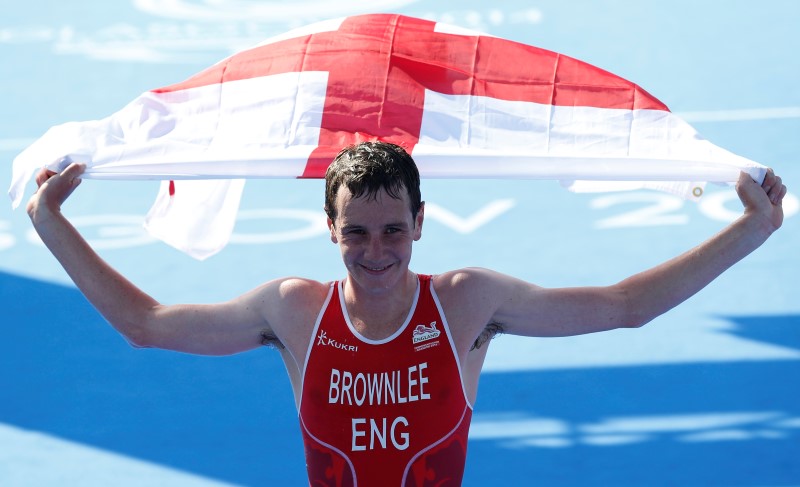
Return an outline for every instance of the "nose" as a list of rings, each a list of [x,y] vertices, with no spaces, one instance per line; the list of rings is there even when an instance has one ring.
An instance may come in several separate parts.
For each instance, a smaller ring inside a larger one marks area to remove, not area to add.
[[[382,240],[379,236],[372,236],[367,240],[366,248],[364,254],[365,259],[373,262],[378,263],[383,256],[384,248]]]

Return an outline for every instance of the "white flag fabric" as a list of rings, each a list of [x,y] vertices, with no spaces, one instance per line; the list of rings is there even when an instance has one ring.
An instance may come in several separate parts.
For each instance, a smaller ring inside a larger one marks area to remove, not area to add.
[[[383,140],[404,146],[415,158],[423,177],[458,178],[525,178],[558,180],[575,192],[650,187],[696,200],[702,193],[704,182],[734,182],[742,170],[761,181],[767,168],[713,145],[641,87],[603,70],[561,54],[435,22],[398,15],[374,14],[331,20],[298,29],[231,56],[183,82],[144,93],[118,112],[100,121],[70,123],[54,127],[15,159],[9,193],[15,207],[21,202],[25,185],[43,164],[57,171],[73,160],[87,163],[86,178],[166,180],[145,226],[157,237],[200,259],[222,249],[230,236],[245,178],[319,178],[341,147],[365,140]]]

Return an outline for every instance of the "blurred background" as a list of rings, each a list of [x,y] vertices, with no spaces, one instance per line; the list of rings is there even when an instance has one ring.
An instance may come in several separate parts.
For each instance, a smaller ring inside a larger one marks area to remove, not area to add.
[[[178,82],[232,53],[292,28],[327,18],[370,12],[395,12],[462,26],[566,54],[638,83],[718,146],[775,168],[789,186],[784,227],[763,246],[692,299],[643,328],[561,339],[498,338],[492,343],[474,415],[465,485],[675,485],[800,486],[800,326],[798,194],[800,138],[800,3],[792,1],[509,1],[494,5],[475,0],[449,1],[377,0],[362,2],[202,0],[2,1],[0,21],[1,89],[5,95],[0,120],[0,183],[9,186],[12,158],[53,125],[106,117],[146,90]],[[279,354],[265,349],[230,357],[211,358],[129,347],[90,307],[35,236],[23,208],[0,207],[0,295],[3,350],[0,354],[0,485],[302,485],[307,483],[296,411]],[[698,204],[651,192],[574,195],[547,181],[425,181],[422,194],[428,205],[424,237],[415,248],[412,269],[432,274],[462,266],[486,266],[546,286],[610,284],[693,247],[735,218],[741,207],[732,188],[712,185]],[[103,257],[161,302],[212,302],[231,298],[269,279],[292,274],[328,281],[345,276],[338,253],[325,234],[321,181],[248,181],[232,244],[219,254],[201,263],[150,238],[140,225],[157,192],[158,182],[85,181],[64,209]]]

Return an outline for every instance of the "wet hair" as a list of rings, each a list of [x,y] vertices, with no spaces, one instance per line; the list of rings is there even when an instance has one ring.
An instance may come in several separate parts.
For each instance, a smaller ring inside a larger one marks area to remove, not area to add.
[[[402,191],[406,191],[409,196],[411,216],[415,219],[421,206],[420,177],[415,163],[409,154],[400,146],[385,142],[363,142],[345,148],[336,156],[326,171],[325,212],[333,222],[336,218],[336,198],[340,187],[345,186],[355,198],[364,196],[375,199],[381,190],[385,190],[392,198],[402,199]]]

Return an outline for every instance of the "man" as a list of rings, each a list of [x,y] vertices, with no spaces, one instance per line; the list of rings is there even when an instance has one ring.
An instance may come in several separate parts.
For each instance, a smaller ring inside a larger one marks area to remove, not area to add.
[[[459,485],[463,474],[468,428],[489,337],[498,332],[526,336],[567,336],[642,325],[690,297],[761,244],[783,223],[782,201],[787,189],[770,170],[761,186],[742,173],[736,188],[744,207],[744,215],[709,240],[679,257],[610,286],[548,289],[485,269],[467,268],[432,276],[417,275],[409,269],[413,241],[420,240],[425,209],[419,193],[419,175],[411,157],[400,147],[380,142],[360,144],[342,151],[327,170],[325,208],[331,240],[339,246],[347,272],[344,280],[328,284],[294,277],[273,280],[229,302],[209,305],[161,305],[103,262],[60,212],[60,206],[79,184],[83,166],[74,163],[59,174],[44,170],[36,177],[39,188],[28,203],[28,212],[39,235],[89,300],[132,345],[211,355],[231,354],[274,343],[280,351],[292,383],[306,449],[309,478],[313,485]]]

